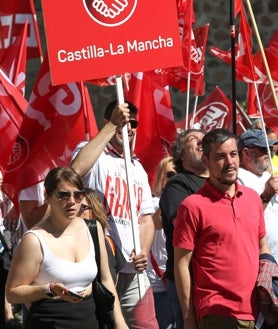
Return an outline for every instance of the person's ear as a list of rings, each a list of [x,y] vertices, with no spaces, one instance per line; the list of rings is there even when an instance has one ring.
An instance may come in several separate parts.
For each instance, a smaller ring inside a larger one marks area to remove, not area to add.
[[[244,147],[241,152],[242,156],[248,156],[249,158],[249,151],[247,147]]]
[[[202,160],[205,165],[208,166],[208,158],[204,155],[202,155]]]

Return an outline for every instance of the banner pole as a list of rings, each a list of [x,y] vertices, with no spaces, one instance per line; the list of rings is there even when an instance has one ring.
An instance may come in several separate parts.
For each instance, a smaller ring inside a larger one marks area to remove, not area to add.
[[[122,129],[123,143],[125,164],[126,168],[126,174],[129,200],[131,216],[131,220],[133,236],[134,248],[135,253],[138,254],[141,252],[138,222],[136,210],[136,205],[133,186],[134,182],[132,172],[130,153],[130,149],[128,137],[128,130],[126,124]],[[116,84],[117,96],[118,104],[124,104],[124,97],[122,80],[122,76],[116,76]],[[143,272],[137,273],[139,287],[139,292],[140,298],[141,300],[145,292],[145,288]]]
[[[236,34],[235,34],[234,13],[234,0],[230,0],[230,27],[231,47],[231,58],[232,66],[231,64],[232,76],[232,111],[233,125],[232,123],[233,129],[233,133],[236,135],[236,107],[236,97],[237,99],[236,90],[236,61],[235,56],[236,58],[235,49],[235,38]]]

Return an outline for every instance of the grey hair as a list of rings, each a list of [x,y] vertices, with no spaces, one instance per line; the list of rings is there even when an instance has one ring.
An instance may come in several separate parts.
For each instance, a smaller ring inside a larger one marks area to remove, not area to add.
[[[206,132],[204,130],[200,129],[186,129],[188,130],[183,130],[178,134],[176,139],[171,148],[171,155],[172,155],[175,166],[175,168],[178,173],[183,171],[182,159],[182,155],[184,151],[184,144],[185,138],[189,133],[196,132],[200,132],[204,134],[204,136]]]

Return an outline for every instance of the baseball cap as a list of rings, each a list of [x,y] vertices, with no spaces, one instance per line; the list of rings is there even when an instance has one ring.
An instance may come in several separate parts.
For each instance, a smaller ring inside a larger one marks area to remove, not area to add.
[[[252,145],[264,148],[268,147],[267,146],[265,136],[263,131],[259,129],[249,129],[251,130],[247,130],[240,135],[238,139],[238,148],[240,152],[244,147],[252,146],[250,145]],[[278,144],[278,140],[275,140],[268,138],[268,142],[269,146],[272,146]]]

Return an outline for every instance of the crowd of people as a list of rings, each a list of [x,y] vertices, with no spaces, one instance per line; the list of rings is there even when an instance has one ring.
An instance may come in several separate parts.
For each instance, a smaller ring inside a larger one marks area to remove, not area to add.
[[[0,261],[1,328],[43,328],[52,329],[99,328],[91,284],[99,271],[104,285],[115,295],[114,314],[114,328],[149,329],[226,329],[254,328],[260,312],[256,286],[261,255],[272,255],[278,263],[278,196],[278,177],[275,170],[275,162],[278,155],[278,138],[274,131],[251,127],[238,137],[224,129],[215,129],[209,132],[198,129],[188,129],[178,133],[169,154],[158,163],[154,185],[150,186],[147,173],[130,147],[131,161],[130,167],[133,190],[129,191],[124,152],[123,127],[127,126],[129,144],[131,145],[136,135],[138,109],[128,101],[118,105],[116,100],[108,104],[104,114],[103,126],[93,139],[80,142],[73,153],[71,162],[67,168],[57,167],[50,170],[44,181],[22,190],[19,195],[19,216],[5,195],[1,194],[1,208],[0,225],[1,231],[10,230],[15,251],[8,271]],[[88,228],[83,218],[90,220],[96,219],[100,250],[100,269],[96,265],[94,245]],[[134,224],[138,228],[140,251],[136,252],[134,242]],[[16,305],[20,305],[23,325],[18,320],[13,309]],[[130,197],[135,199],[136,215],[130,209]],[[275,328],[262,319],[260,328]]]

